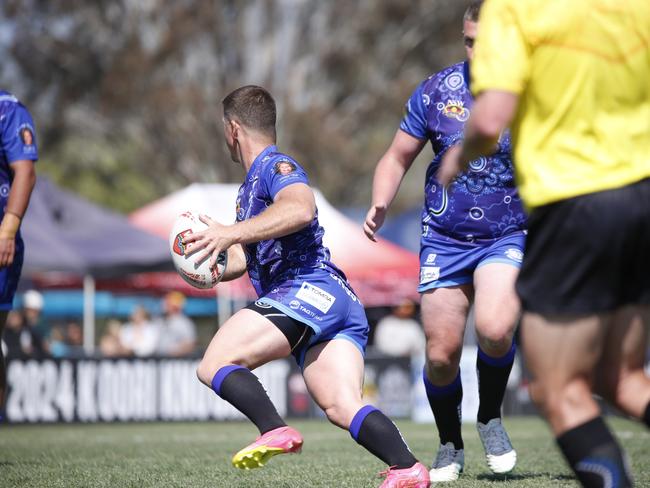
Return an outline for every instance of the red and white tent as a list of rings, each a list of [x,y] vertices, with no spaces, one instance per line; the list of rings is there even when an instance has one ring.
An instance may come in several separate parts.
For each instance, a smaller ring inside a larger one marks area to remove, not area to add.
[[[392,304],[404,297],[416,295],[416,289],[419,265],[418,258],[414,253],[381,239],[375,243],[366,238],[361,227],[347,218],[330,204],[319,191],[315,191],[320,223],[325,229],[324,243],[331,249],[333,262],[345,272],[353,287],[367,307]],[[132,213],[129,218],[132,224],[153,234],[167,238],[177,215],[187,210],[206,214],[221,223],[235,222],[235,204],[238,188],[236,184],[193,184],[156,201]],[[135,276],[131,282],[132,286],[147,288],[156,287],[180,289],[189,294],[202,294],[199,290],[190,287],[174,273],[156,273]],[[247,278],[234,281],[230,284],[219,284],[217,290],[227,285],[232,296],[255,298]]]

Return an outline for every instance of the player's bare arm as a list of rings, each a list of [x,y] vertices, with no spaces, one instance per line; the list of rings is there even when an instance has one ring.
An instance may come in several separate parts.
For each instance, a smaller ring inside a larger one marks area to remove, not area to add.
[[[242,245],[234,244],[228,250],[228,264],[225,271],[220,281],[229,281],[237,279],[246,273],[246,258]],[[208,216],[207,220],[212,220]]]
[[[207,230],[187,236],[186,242],[194,243],[188,251],[195,252],[203,248],[204,252],[197,256],[197,261],[201,261],[211,254],[211,265],[214,266],[218,255],[221,251],[229,249],[234,244],[244,244],[282,237],[300,230],[309,224],[314,218],[316,207],[313,191],[308,185],[301,183],[295,183],[279,191],[273,203],[263,212],[257,216],[231,225],[222,225],[203,217],[200,219],[209,226]]]
[[[396,134],[389,148],[379,161],[376,168],[373,183],[373,194],[372,203],[365,220],[364,231],[368,239],[375,240],[375,234],[382,226],[388,209],[398,191],[399,187],[404,176],[411,166],[413,162],[424,146],[427,141],[418,139],[399,129]]]
[[[9,165],[13,175],[13,179],[4,216],[0,225],[0,267],[10,266],[13,262],[15,251],[15,237],[17,233],[28,204],[36,179],[33,161],[29,160],[18,160]]]
[[[515,115],[517,109],[518,99],[517,94],[495,90],[480,93],[476,98],[471,118],[466,122],[463,142],[449,149],[444,156],[437,176],[440,183],[447,187],[459,173],[466,170],[470,162],[481,156],[492,154],[503,131],[509,126]]]

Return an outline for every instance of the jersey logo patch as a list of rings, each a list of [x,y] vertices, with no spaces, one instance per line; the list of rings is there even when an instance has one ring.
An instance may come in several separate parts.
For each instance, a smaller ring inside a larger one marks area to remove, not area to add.
[[[523,260],[523,253],[521,250],[514,248],[510,248],[505,251],[505,255],[512,260],[521,263]]]
[[[288,175],[296,171],[296,165],[291,162],[286,160],[282,160],[275,163],[274,170],[275,173],[284,176]]]
[[[337,298],[333,296],[333,295],[318,287],[307,282],[303,282],[300,289],[295,296],[299,299],[315,307],[323,313],[327,313]]]
[[[442,102],[438,103],[437,106],[438,110],[444,115],[449,118],[454,118],[460,122],[464,122],[468,120],[470,115],[470,110],[464,107],[464,102],[461,100],[449,100],[446,104]]]

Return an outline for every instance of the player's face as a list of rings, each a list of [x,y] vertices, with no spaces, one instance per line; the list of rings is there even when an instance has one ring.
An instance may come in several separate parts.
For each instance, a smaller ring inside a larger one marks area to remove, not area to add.
[[[465,19],[463,26],[463,39],[464,45],[466,52],[467,59],[471,61],[473,57],[473,49],[477,31],[478,23],[466,20]]]

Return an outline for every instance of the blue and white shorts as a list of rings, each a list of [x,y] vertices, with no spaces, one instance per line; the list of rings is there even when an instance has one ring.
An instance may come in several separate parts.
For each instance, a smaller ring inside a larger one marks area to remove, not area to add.
[[[316,344],[336,339],[345,339],[351,341],[365,356],[369,327],[363,306],[344,278],[334,272],[326,269],[314,269],[298,275],[293,279],[281,282],[257,300],[258,303],[271,305],[292,318],[310,327],[313,333],[309,341],[294,353],[299,366],[303,366],[305,355],[308,349]]]
[[[466,242],[453,239],[439,234],[432,237],[423,237],[421,241],[420,260],[420,279],[418,289],[420,293],[433,289],[472,283],[474,271],[478,268],[487,264],[496,263],[505,263],[520,269],[523,260],[526,231],[518,231],[499,238],[477,242]]]

